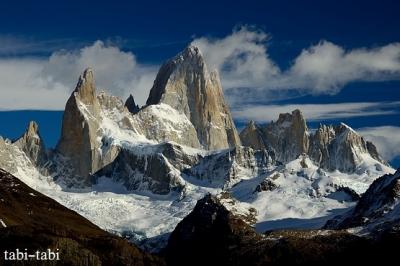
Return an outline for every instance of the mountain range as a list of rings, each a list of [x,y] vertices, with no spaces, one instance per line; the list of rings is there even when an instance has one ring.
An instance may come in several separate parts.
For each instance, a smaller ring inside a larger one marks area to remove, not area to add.
[[[397,207],[400,194],[399,173],[383,160],[374,144],[366,140],[347,124],[321,125],[315,130],[309,129],[301,110],[280,114],[277,120],[265,125],[250,121],[239,134],[224,96],[218,72],[208,68],[200,50],[194,46],[190,46],[162,65],[151,89],[145,106],[139,107],[131,94],[125,101],[115,96],[97,91],[94,71],[89,68],[82,73],[65,107],[60,140],[54,149],[47,149],[39,131],[39,125],[32,120],[23,136],[15,140],[0,139],[1,190],[9,191],[11,182],[22,188],[18,197],[12,194],[6,198],[8,209],[0,204],[0,231],[15,229],[6,239],[12,243],[20,243],[16,231],[23,226],[31,238],[45,223],[36,223],[26,213],[30,207],[18,207],[19,212],[12,213],[10,206],[43,206],[53,199],[52,204],[62,211],[59,217],[74,215],[73,221],[67,223],[71,230],[63,229],[63,237],[71,238],[82,233],[71,229],[81,228],[88,238],[104,237],[115,240],[107,249],[125,249],[120,264],[132,264],[133,257],[144,264],[159,264],[182,265],[191,258],[199,263],[207,263],[208,258],[200,256],[203,251],[213,255],[220,265],[273,264],[297,263],[301,264],[326,263],[348,259],[350,253],[361,254],[365,251],[397,242],[400,213]],[[81,244],[96,264],[110,262],[110,257],[89,245],[74,239],[73,252],[78,252]],[[46,232],[54,243],[60,236],[57,230]],[[38,197],[29,197],[30,193],[38,193]],[[126,238],[132,245],[128,244],[118,237]]]

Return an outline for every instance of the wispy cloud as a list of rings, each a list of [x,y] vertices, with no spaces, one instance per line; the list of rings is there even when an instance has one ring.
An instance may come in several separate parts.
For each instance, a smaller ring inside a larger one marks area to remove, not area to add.
[[[329,41],[322,41],[315,45],[304,49],[294,60],[292,64],[288,69],[282,70],[277,65],[269,56],[267,42],[269,36],[265,32],[247,27],[242,27],[234,30],[230,35],[223,38],[215,39],[202,37],[194,40],[193,44],[199,46],[210,65],[221,72],[222,82],[227,93],[232,102],[240,97],[240,102],[247,101],[251,102],[263,95],[273,100],[277,97],[295,92],[301,94],[334,94],[340,91],[346,84],[357,81],[369,81],[400,80],[400,43],[391,43],[387,45],[373,48],[367,48],[363,47],[350,50],[345,49]]]
[[[0,35],[0,57],[7,57],[26,56],[47,55],[57,50],[66,49],[72,49],[84,45],[84,42],[76,40],[77,39],[67,38],[41,40],[31,37],[8,35]]]
[[[144,103],[154,80],[158,67],[139,64],[134,54],[120,50],[117,46],[107,45],[101,41],[97,41],[80,49],[66,50],[60,50],[52,53],[50,57],[46,58],[0,58],[0,89],[2,97],[0,97],[0,109],[6,110],[27,109],[63,109],[66,101],[73,89],[80,73],[87,67],[94,67],[97,87],[122,97],[125,97],[132,92],[139,103]]]
[[[377,147],[383,158],[389,161],[400,155],[400,127],[394,126],[383,126],[379,127],[372,127],[360,128],[356,130],[368,140],[372,141]]]
[[[399,112],[400,102],[396,101],[397,102],[354,102],[346,103],[324,104],[298,104],[276,105],[249,105],[232,109],[232,113],[235,119],[241,121],[247,121],[252,120],[260,122],[269,122],[277,119],[280,113],[285,113],[297,109],[301,110],[308,121],[314,121],[334,119],[339,119],[355,117],[364,117],[371,116],[395,114]]]

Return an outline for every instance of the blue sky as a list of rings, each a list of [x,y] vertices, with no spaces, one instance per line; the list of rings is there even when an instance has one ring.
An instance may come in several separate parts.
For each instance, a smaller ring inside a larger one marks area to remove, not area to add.
[[[28,1],[24,4],[3,0],[0,4],[0,90],[0,135],[14,139],[22,133],[28,121],[33,119],[38,121],[47,146],[54,146],[59,136],[63,106],[83,68],[90,65],[94,68],[98,86],[122,97],[132,92],[139,103],[143,103],[160,64],[193,42],[201,48],[210,67],[219,69],[227,98],[239,127],[251,119],[264,123],[276,117],[278,112],[298,107],[304,109],[311,128],[316,127],[320,122],[333,123],[344,121],[376,142],[389,161],[400,154],[400,138],[393,137],[393,132],[400,132],[400,52],[399,17],[400,4],[396,1],[245,1],[241,2],[223,1],[167,1],[112,1],[112,5],[107,1]],[[20,111],[32,108],[36,111]],[[398,158],[394,164],[400,165]]]

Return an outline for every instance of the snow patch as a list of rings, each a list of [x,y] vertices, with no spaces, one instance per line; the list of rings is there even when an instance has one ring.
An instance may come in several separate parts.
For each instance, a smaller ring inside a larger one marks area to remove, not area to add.
[[[7,226],[2,219],[0,219],[0,223],[5,229]]]

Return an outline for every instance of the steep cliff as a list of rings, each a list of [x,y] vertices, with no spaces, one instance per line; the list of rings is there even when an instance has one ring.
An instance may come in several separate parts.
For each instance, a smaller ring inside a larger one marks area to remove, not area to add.
[[[165,63],[161,68],[157,76],[147,101],[147,105],[151,105],[163,103],[169,105],[180,112],[186,115],[193,125],[196,130],[200,144],[206,149],[211,150],[221,149],[235,146],[241,143],[228,107],[224,100],[222,88],[217,71],[209,72],[203,57],[199,49],[193,46],[189,46],[184,51]]]

